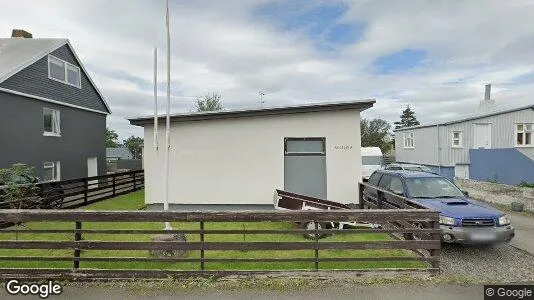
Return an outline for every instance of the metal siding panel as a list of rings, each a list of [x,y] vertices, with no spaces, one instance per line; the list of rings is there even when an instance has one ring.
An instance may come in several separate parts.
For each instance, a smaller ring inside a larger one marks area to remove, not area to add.
[[[433,165],[437,164],[437,150],[436,146],[437,142],[437,134],[436,127],[428,127],[426,128],[422,128],[406,131],[397,132],[395,137],[396,153],[396,160],[399,162],[422,164],[428,164]],[[414,131],[414,149],[404,149],[404,132]]]
[[[12,76],[5,81],[0,83],[0,87],[37,96],[43,97],[62,102],[100,111],[107,112],[105,105],[86,75],[81,68],[81,89],[53,80],[48,78],[48,56],[46,56]],[[74,65],[79,66],[73,54],[66,44],[50,54],[64,60]]]
[[[105,138],[106,116],[101,114],[49,103],[7,93],[0,92],[0,144],[0,168],[5,168],[14,163],[25,163],[35,167],[36,175],[42,178],[42,165],[44,161],[61,161],[61,179],[67,179],[87,176],[87,157],[98,157],[98,174],[105,174]],[[61,110],[61,137],[43,137],[43,107]]]

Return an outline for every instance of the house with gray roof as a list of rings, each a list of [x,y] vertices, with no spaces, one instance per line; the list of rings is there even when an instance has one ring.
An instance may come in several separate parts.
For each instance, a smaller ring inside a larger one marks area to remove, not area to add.
[[[12,38],[0,38],[0,168],[5,168],[16,163],[23,163],[34,167],[36,175],[43,181],[52,181],[99,175],[105,173],[105,161],[106,157],[105,142],[106,116],[111,112],[103,96],[89,75],[68,39],[32,38],[31,34],[21,30],[13,30]]]
[[[133,159],[133,156],[131,152],[128,148],[124,147],[118,147],[114,148],[106,148],[106,157],[107,161],[113,161],[126,159],[129,160]]]
[[[481,101],[479,111],[473,115],[449,121],[403,128],[395,130],[395,150],[397,162],[419,164],[427,166],[452,180],[454,177],[511,184],[518,184],[524,181],[530,183],[534,182],[534,104],[516,107],[499,107],[490,97],[491,86],[487,84],[485,99]]]

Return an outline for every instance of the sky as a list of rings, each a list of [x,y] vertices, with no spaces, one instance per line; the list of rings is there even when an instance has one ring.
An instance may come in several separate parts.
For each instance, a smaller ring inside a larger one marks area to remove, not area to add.
[[[214,92],[221,94],[225,109],[236,109],[261,107],[259,92],[265,93],[263,106],[276,106],[375,98],[376,105],[362,114],[366,118],[382,118],[390,122],[398,120],[402,110],[409,104],[422,124],[446,120],[473,114],[484,97],[484,84],[492,83],[492,97],[500,108],[534,104],[534,25],[534,0],[466,0],[378,0],[326,1],[303,0],[270,1],[262,0],[188,1],[170,0],[171,59],[171,113],[194,111],[195,98]],[[118,132],[121,140],[131,135],[143,136],[141,128],[129,125],[127,117],[153,114],[153,48],[158,47],[158,78],[159,112],[164,114],[166,97],[165,0],[121,0],[0,0],[0,34],[9,37],[13,28],[25,29],[38,38],[68,38],[91,76],[106,99],[113,113],[107,118],[107,125]]]

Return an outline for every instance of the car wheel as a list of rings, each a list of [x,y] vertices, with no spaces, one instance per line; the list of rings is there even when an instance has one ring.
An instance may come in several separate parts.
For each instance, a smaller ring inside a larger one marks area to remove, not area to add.
[[[323,233],[315,234],[312,232],[308,233],[304,233],[303,236],[308,239],[320,239],[325,237],[328,235]],[[301,223],[301,229],[310,230],[310,231],[315,230],[316,222],[312,221],[308,221],[308,222]],[[327,223],[317,222],[317,229],[319,230],[323,229],[327,229],[326,224]]]
[[[49,209],[60,209],[63,203],[63,191],[57,188],[51,188],[43,193],[43,197],[42,208]]]

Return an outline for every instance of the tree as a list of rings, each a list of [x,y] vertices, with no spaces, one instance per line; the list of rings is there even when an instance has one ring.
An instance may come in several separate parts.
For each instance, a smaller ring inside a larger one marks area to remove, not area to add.
[[[407,127],[420,125],[420,124],[415,115],[414,111],[412,111],[409,105],[408,105],[406,109],[402,111],[402,113],[400,117],[400,121],[394,122],[395,126],[395,130],[396,129]]]
[[[106,142],[106,147],[109,148],[114,148],[118,147],[118,135],[114,130],[107,128],[106,129],[106,134],[105,132]]]
[[[207,111],[214,111],[223,109],[223,108],[221,100],[221,95],[217,93],[214,93],[210,94],[206,94],[203,96],[196,99],[196,103],[195,107],[198,112]]]
[[[380,147],[382,153],[388,152],[392,147],[390,140],[390,133],[391,125],[387,121],[380,119],[371,119],[373,120],[362,119],[360,124],[361,130],[361,147]]]
[[[405,127],[416,126],[420,124],[416,117],[415,118],[415,113],[410,107],[410,105],[407,105],[405,110],[403,110],[401,116],[401,120],[394,123],[395,125],[395,129],[403,128]]]
[[[136,137],[132,135],[127,139],[123,141],[124,146],[129,149],[132,154],[134,159],[141,159],[142,157],[142,150],[144,142],[143,138],[139,137]]]

